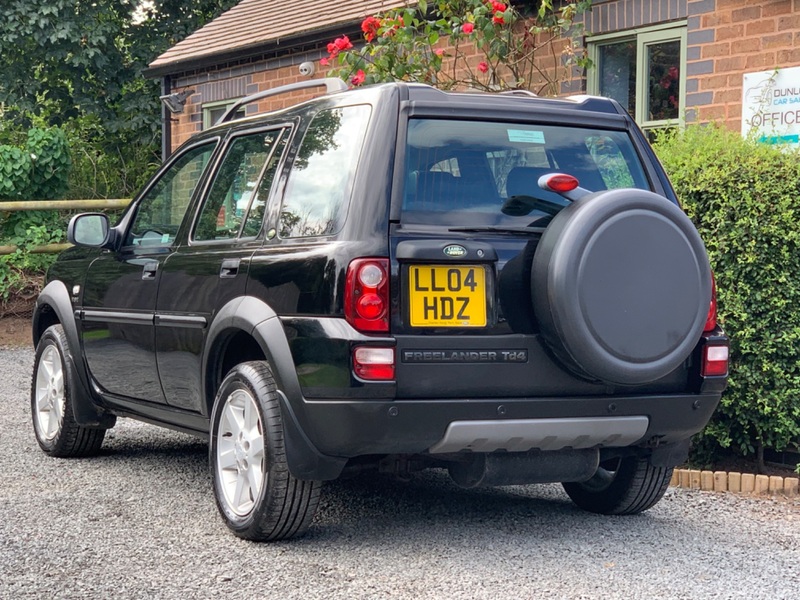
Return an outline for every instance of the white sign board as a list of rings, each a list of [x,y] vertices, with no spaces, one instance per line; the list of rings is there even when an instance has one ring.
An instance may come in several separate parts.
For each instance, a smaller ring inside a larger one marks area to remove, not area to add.
[[[754,135],[758,141],[771,144],[782,143],[800,147],[800,67],[792,67],[743,75],[742,136]]]

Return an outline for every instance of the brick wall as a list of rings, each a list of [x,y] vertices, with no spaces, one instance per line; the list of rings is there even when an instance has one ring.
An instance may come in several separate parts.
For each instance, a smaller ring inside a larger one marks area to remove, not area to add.
[[[315,47],[306,48],[280,56],[261,57],[207,71],[199,71],[183,74],[173,82],[172,93],[191,88],[195,92],[187,100],[183,113],[172,116],[172,150],[201,130],[203,125],[202,109],[204,104],[228,99],[237,98],[264,90],[309,79],[299,74],[299,64],[308,61],[315,62],[316,71],[312,78],[324,77],[327,69],[319,65],[319,59],[328,55],[323,43]],[[246,109],[248,114],[283,108],[315,96],[315,90],[294,92],[252,104]],[[568,44],[566,40],[557,40],[554,47],[555,57],[548,51],[540,52],[536,67],[552,78],[557,71],[565,72],[559,58]],[[465,55],[471,69],[476,72],[478,63],[485,57],[468,44],[461,44],[460,51]],[[534,73],[530,88],[546,95],[552,95],[552,91],[545,89],[546,78]],[[586,89],[578,77],[577,92]],[[351,40],[359,39],[361,33],[351,33]],[[446,47],[443,41],[439,46]]]
[[[758,2],[751,0],[595,0],[593,11],[584,17],[586,31],[598,34],[687,19],[687,67],[686,100],[688,122],[720,121],[736,131],[740,127],[743,73],[800,65],[800,0],[769,0]],[[297,72],[301,62],[312,61],[317,65],[316,77],[324,76],[325,69],[319,66],[319,59],[326,55],[324,43],[298,48],[288,48],[270,56],[257,57],[211,70],[183,74],[173,82],[173,90],[194,89],[196,93],[188,99],[183,115],[173,115],[172,149],[202,129],[202,104],[239,97],[265,89],[306,79]],[[295,93],[264,101],[247,109],[248,114],[281,108],[314,95],[314,91]],[[561,86],[561,94],[579,93],[585,90],[585,79],[582,73],[573,73]],[[543,53],[541,67],[552,74],[558,67],[547,54]],[[476,53],[467,51],[473,69],[481,59]],[[351,39],[359,39],[358,32],[342,32],[351,34]],[[531,89],[538,89],[535,81]]]
[[[586,31],[596,34],[600,34],[656,24],[686,18],[687,14],[687,0],[594,0],[593,9],[583,20]]]
[[[202,130],[203,122],[202,108],[204,104],[224,100],[242,97],[263,90],[308,79],[299,74],[299,66],[302,62],[311,61],[316,63],[317,69],[314,77],[324,77],[325,69],[319,66],[318,60],[326,54],[322,48],[312,48],[278,57],[259,57],[235,64],[225,65],[217,69],[183,74],[173,82],[173,93],[186,89],[191,89],[195,92],[189,97],[182,113],[172,116],[172,150],[176,148],[194,134]],[[282,95],[274,99],[268,99],[246,108],[247,114],[283,108],[314,96],[314,90]]]
[[[743,74],[795,66],[800,66],[800,0],[771,0],[760,2],[749,0],[689,0],[688,5],[687,108],[687,121],[692,122],[720,121],[735,131],[741,127]]]

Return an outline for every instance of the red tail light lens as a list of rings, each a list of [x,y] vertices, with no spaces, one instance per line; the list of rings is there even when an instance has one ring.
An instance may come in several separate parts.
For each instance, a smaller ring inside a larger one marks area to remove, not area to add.
[[[395,378],[394,348],[363,346],[359,346],[353,349],[353,369],[356,376],[362,379],[373,381],[390,381]]]
[[[579,183],[578,179],[573,176],[565,174],[552,174],[554,175],[544,176],[546,185],[549,190],[555,192],[560,193],[572,191],[578,187]]]
[[[703,348],[703,356],[701,370],[701,375],[705,377],[708,376],[725,376],[728,372],[729,350],[728,346],[714,345],[708,345]]]
[[[384,258],[360,258],[352,261],[348,268],[344,296],[346,320],[356,329],[363,332],[376,332],[387,333],[389,329],[389,260]]]
[[[712,272],[712,291],[710,304],[706,322],[704,328],[704,332],[711,332],[717,327],[717,309],[716,288],[715,279]]]

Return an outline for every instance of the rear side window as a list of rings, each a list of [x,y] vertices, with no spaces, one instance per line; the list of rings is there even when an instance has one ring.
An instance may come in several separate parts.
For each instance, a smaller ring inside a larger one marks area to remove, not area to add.
[[[280,215],[280,235],[285,238],[317,236],[334,234],[341,228],[346,212],[371,110],[370,106],[360,105],[320,111],[312,120],[301,144],[289,176]]]
[[[233,239],[239,236],[254,237],[259,231],[266,201],[269,194],[276,166],[280,158],[279,140],[285,131],[281,129],[238,136],[230,144],[205,199],[193,237],[194,241],[207,241]]]
[[[403,222],[438,224],[503,224],[526,225],[534,218],[548,214],[535,209],[523,210],[519,206],[536,206],[535,202],[510,206],[509,201],[514,198],[534,198],[557,208],[567,204],[559,195],[539,189],[538,180],[541,175],[556,172],[566,173],[577,177],[581,186],[592,191],[630,187],[650,189],[644,170],[628,136],[623,132],[576,127],[433,119],[412,119],[409,123],[407,142]]]

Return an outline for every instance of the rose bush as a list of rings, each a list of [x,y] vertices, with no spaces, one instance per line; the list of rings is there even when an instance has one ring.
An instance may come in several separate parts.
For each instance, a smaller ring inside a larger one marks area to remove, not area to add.
[[[445,0],[429,3],[423,0],[415,6],[400,8],[365,18],[361,25],[365,44],[356,49],[345,35],[328,44],[328,56],[320,60],[323,66],[336,65],[331,74],[357,85],[398,80],[424,82],[443,89],[470,88],[492,91],[507,89],[529,89],[541,94],[555,95],[559,92],[557,83],[567,75],[567,70],[571,65],[585,66],[588,62],[579,39],[583,27],[575,23],[576,17],[591,9],[591,0],[565,2],[554,8],[552,0],[543,0],[535,13],[525,13],[505,2],[481,0]],[[562,51],[557,47],[562,39],[569,40]]]

